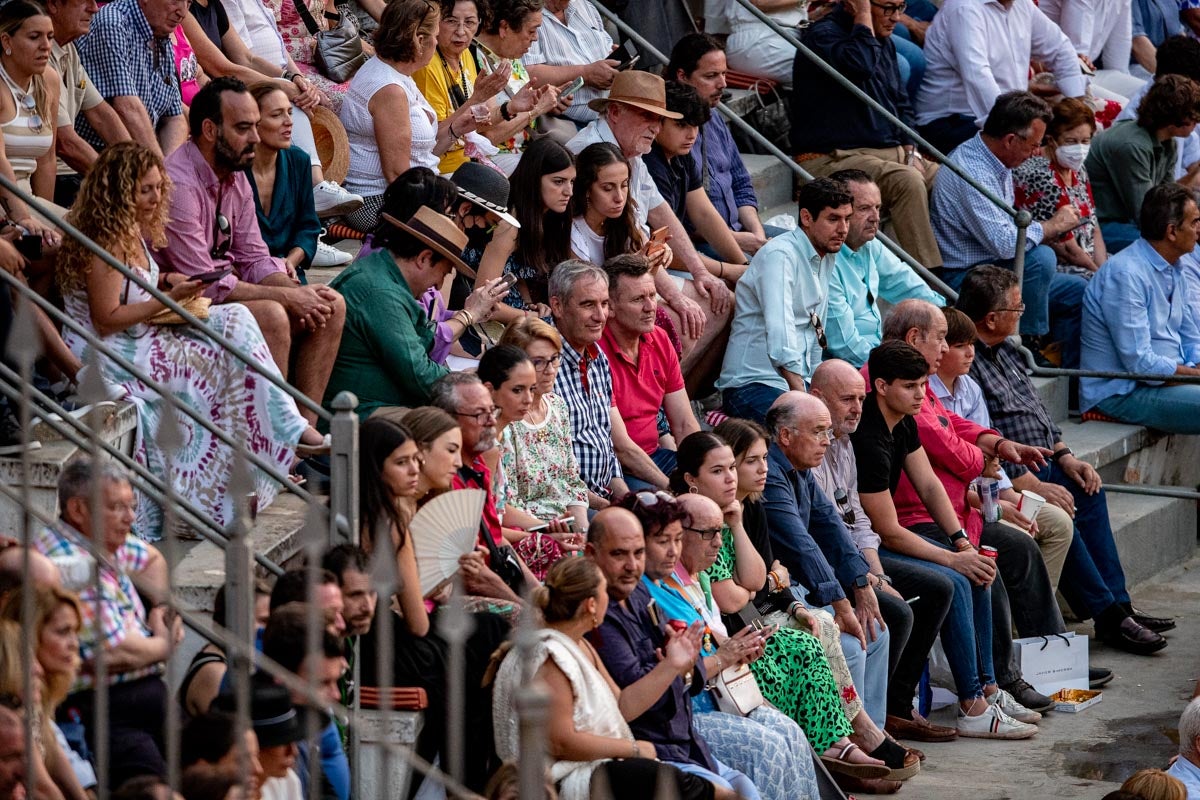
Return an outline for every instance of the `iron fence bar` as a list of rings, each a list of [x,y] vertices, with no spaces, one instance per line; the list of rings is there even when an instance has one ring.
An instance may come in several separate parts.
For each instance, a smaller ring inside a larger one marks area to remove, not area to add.
[[[260,372],[262,376],[322,419],[329,420],[332,415],[282,378],[263,370],[259,362],[244,352],[225,336],[206,325],[171,298],[102,248],[73,225],[57,214],[39,198],[29,193],[0,173],[0,187],[15,195],[82,245],[87,250],[136,284],[165,306],[181,316],[191,326],[196,328],[248,366]]]
[[[813,181],[815,177],[792,158],[743,119],[723,102],[717,104],[717,110],[725,116],[733,126],[748,136],[791,170],[805,182]],[[880,232],[875,236],[882,244],[913,270],[934,289],[952,301],[957,299],[957,293],[926,267],[922,265],[889,237]],[[665,64],[670,60],[613,12],[596,0],[591,0],[593,6],[625,35],[635,41],[639,48],[645,50]]]
[[[32,507],[31,484],[31,461],[29,453],[29,441],[31,436],[30,395],[33,368],[40,349],[31,305],[22,301],[10,330],[10,342],[17,344],[8,351],[18,365],[22,379],[18,410],[22,441],[21,460],[21,472],[22,542],[26,549],[22,558],[23,575],[30,575],[30,546],[33,534],[32,518],[28,510]],[[32,580],[24,580],[21,591],[21,661],[23,673],[22,692],[25,699],[34,697],[32,635],[34,623],[33,592]],[[26,759],[31,760],[36,752],[33,727],[35,714],[26,713],[22,724]],[[27,798],[35,796],[35,771],[27,766],[23,783]]]
[[[306,589],[305,626],[305,652],[320,657],[324,655],[322,640],[325,629],[319,595],[321,572],[320,560],[327,536],[323,526],[316,524],[316,518],[311,515],[302,532],[303,550],[305,557]],[[310,752],[306,765],[308,773],[305,782],[307,800],[319,800],[319,759],[316,753]],[[317,720],[314,715],[306,715],[304,725],[306,741],[311,742],[315,741],[318,733]],[[307,669],[305,679],[310,695],[316,693],[316,669]]]
[[[0,269],[0,278],[39,306],[51,316],[82,336],[94,349],[105,355],[161,396],[166,394],[164,387],[152,379],[136,365],[113,351],[97,336],[45,299],[38,295],[6,271]],[[281,484],[283,490],[295,494],[308,502],[313,496],[306,490],[296,485],[284,474],[278,471],[274,465],[254,453],[247,453],[247,458],[267,475]],[[179,409],[203,428],[236,452],[239,444],[203,415],[186,405],[180,405]],[[99,375],[100,371],[98,363],[94,372]]]
[[[1032,352],[1027,348],[1023,346],[1018,349],[1026,363],[1026,368],[1029,373],[1038,377],[1064,377],[1114,379],[1122,379],[1147,382],[1200,383],[1200,376],[1192,375],[1161,375],[1115,371],[1073,369],[1057,367],[1042,367],[1036,364]]]
[[[77,447],[86,448],[89,430],[87,426],[37,389],[30,387],[30,394],[45,410],[57,413],[60,419],[43,418],[42,422]],[[142,465],[118,449],[102,442],[105,454],[114,458],[132,473],[131,478],[133,485],[156,501],[163,504],[168,484],[152,474]],[[177,512],[181,518],[206,539],[221,548],[225,548],[227,541],[219,525],[204,513],[181,498],[176,498]],[[19,376],[4,364],[0,362],[0,392],[10,399],[19,400],[20,394],[18,387],[24,385]],[[265,556],[255,553],[254,558],[259,565],[277,576],[283,573],[283,569]]]
[[[1103,487],[1106,491],[1129,494],[1200,501],[1200,490],[1157,485],[1142,485],[1105,483]]]
[[[342,391],[335,396],[332,403],[334,414],[330,425],[331,443],[330,466],[329,525],[328,541],[331,547],[344,540],[357,544],[359,540],[359,483],[358,466],[359,422],[355,409],[359,403],[357,397],[349,391]]]
[[[162,551],[167,564],[167,599],[175,596],[174,568],[179,562],[179,548],[174,523],[177,505],[174,483],[166,480],[163,505],[163,536]],[[180,787],[181,729],[181,716],[179,703],[168,701],[166,705],[164,740],[165,747],[164,756],[167,767],[167,782],[173,792],[178,792]],[[163,453],[165,473],[171,474],[174,462],[174,453],[182,444],[182,436],[176,415],[174,396],[167,395],[165,408],[156,433],[156,440]],[[178,648],[172,638],[166,663],[165,680],[167,687],[178,686],[178,669],[174,656]]]

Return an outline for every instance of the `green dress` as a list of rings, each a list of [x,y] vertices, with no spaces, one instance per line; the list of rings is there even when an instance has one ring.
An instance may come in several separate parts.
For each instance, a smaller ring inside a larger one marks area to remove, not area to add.
[[[809,632],[793,628],[781,628],[766,641],[764,654],[750,665],[764,698],[799,724],[817,753],[823,753],[839,740],[853,732],[852,726],[846,717],[836,684],[819,640]],[[722,547],[714,564],[705,573],[713,583],[733,578],[735,563],[734,541],[729,528],[725,527],[722,533]]]

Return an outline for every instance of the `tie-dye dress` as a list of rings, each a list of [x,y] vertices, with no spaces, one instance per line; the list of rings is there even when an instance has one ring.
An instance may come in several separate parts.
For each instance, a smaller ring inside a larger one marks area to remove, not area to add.
[[[176,402],[207,418],[235,441],[287,473],[292,463],[294,448],[307,426],[291,397],[190,326],[141,323],[104,338],[104,344],[170,392]],[[105,382],[123,387],[140,415],[133,457],[159,479],[169,479],[176,493],[223,526],[233,520],[233,499],[227,490],[234,452],[189,416],[178,413],[183,443],[173,454],[170,475],[156,437],[165,406],[160,395],[113,360],[102,355],[101,366]],[[207,323],[273,375],[279,374],[256,320],[244,305],[212,305]],[[162,539],[163,515],[160,506],[140,491],[135,532],[150,542]],[[67,313],[95,335],[85,289],[71,292],[64,298]],[[276,496],[279,484],[255,467],[254,471],[259,510],[266,507]],[[68,329],[63,336],[70,347],[86,364],[92,347],[78,334]],[[151,299],[144,290],[126,278],[121,301],[127,304]],[[158,284],[159,268],[147,250],[149,269],[140,271],[149,284]]]

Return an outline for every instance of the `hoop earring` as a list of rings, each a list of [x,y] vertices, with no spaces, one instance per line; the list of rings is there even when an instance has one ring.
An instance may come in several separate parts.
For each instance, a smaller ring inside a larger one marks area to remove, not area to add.
[[[698,494],[698,487],[694,485],[691,485],[688,491],[690,495],[691,494]]]

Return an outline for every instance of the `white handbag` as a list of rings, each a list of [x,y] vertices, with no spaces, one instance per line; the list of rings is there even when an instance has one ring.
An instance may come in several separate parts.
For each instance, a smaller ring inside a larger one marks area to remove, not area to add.
[[[764,699],[753,673],[747,664],[725,668],[720,672],[712,683],[711,693],[717,706],[722,712],[745,716],[765,703]]]

